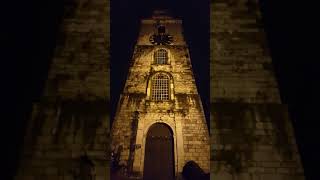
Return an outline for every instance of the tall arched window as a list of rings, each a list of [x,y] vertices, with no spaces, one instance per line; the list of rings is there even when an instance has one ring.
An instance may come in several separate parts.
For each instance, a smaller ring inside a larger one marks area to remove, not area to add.
[[[156,74],[153,78],[152,76],[152,81],[151,94],[152,100],[169,100],[169,82],[170,80],[168,75],[162,73],[158,73],[160,74]]]
[[[160,49],[156,51],[154,55],[155,64],[167,64],[168,62],[168,52],[164,49]]]

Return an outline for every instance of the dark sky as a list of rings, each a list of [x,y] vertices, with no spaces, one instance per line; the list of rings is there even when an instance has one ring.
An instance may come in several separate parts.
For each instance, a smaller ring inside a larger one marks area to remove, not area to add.
[[[18,154],[22,147],[23,136],[25,129],[25,123],[30,114],[31,102],[37,100],[41,95],[55,44],[57,31],[61,18],[64,0],[50,1],[7,1],[1,5],[1,34],[2,52],[0,57],[2,81],[1,86],[2,94],[2,117],[1,134],[3,139],[1,143],[4,157],[1,179],[8,179],[15,171]],[[292,1],[261,0],[266,29],[277,76],[279,80],[281,94],[283,101],[289,105],[290,114],[295,126],[296,134],[304,165],[307,180],[320,180],[318,168],[320,160],[320,150],[319,121],[318,99],[319,69],[319,46],[315,39],[318,33],[315,28],[318,21],[315,13],[319,10],[313,10],[311,4],[300,2],[296,4]],[[140,18],[149,14],[154,1],[150,0],[113,0],[112,7],[112,16],[116,17],[112,23],[112,53],[120,59],[111,62],[112,74],[120,79],[112,82],[112,91],[122,91],[122,83],[126,76],[127,64],[122,62],[127,61],[131,56]],[[186,38],[190,47],[192,59],[200,59],[202,55],[206,56],[208,47],[207,36],[208,21],[208,1],[192,0],[166,0],[164,4],[170,4],[174,14],[180,15],[185,23]],[[208,88],[206,76],[207,71],[200,71],[207,68],[204,64],[193,61],[193,65],[197,83],[203,84],[199,88],[202,98],[208,97]]]
[[[280,2],[276,1],[260,1],[262,6],[264,21],[276,74],[279,83],[282,100],[284,104],[288,104],[290,116],[294,126],[298,146],[301,153],[302,161],[305,169],[305,173],[307,180],[313,180],[320,179],[319,171],[317,167],[320,160],[320,138],[318,123],[319,125],[319,111],[318,107],[319,97],[319,79],[320,75],[319,70],[319,51],[316,39],[318,33],[315,28],[318,24],[314,13],[318,11],[312,8],[313,4],[307,3],[300,3],[288,0]]]
[[[1,64],[1,93],[2,97],[1,105],[2,115],[1,119],[2,123],[1,128],[1,147],[3,158],[1,165],[2,169],[0,174],[1,179],[11,179],[16,170],[18,157],[22,147],[23,137],[26,127],[26,122],[30,115],[32,105],[32,101],[36,101],[41,95],[47,75],[48,69],[52,56],[55,45],[57,31],[63,8],[63,0],[55,1],[3,1],[1,7],[1,31],[1,56],[0,60]]]

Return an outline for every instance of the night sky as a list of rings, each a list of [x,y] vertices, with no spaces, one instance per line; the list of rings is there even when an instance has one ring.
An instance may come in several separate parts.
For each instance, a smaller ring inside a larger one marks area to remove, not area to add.
[[[10,179],[10,175],[14,174],[19,151],[21,151],[25,124],[30,114],[32,102],[38,100],[41,96],[55,46],[57,31],[63,11],[63,0],[49,1],[43,1],[7,2],[3,4],[1,29],[3,53],[1,55],[2,102],[2,139],[1,146],[5,150],[2,172],[1,179]],[[307,179],[320,179],[318,168],[320,160],[320,140],[318,123],[320,119],[318,115],[319,102],[317,97],[319,80],[319,55],[315,38],[316,34],[315,26],[318,21],[312,13],[317,11],[310,10],[311,4],[295,4],[290,0],[278,1],[267,0],[269,1],[261,1],[264,20],[276,73],[279,83],[283,102],[289,105],[289,111],[295,127],[296,136],[301,153]],[[112,104],[117,101],[118,97],[117,93],[122,91],[128,68],[127,62],[131,57],[134,44],[137,36],[140,18],[151,14],[153,8],[158,3],[151,0],[114,0],[111,5],[112,25],[111,30],[112,36],[111,41],[112,59],[111,66]],[[179,15],[184,21],[185,36],[189,46],[196,79],[201,97],[205,108],[209,103],[209,81],[207,61],[208,57],[209,10],[208,1],[190,0],[164,0],[165,7],[169,6],[174,15]]]

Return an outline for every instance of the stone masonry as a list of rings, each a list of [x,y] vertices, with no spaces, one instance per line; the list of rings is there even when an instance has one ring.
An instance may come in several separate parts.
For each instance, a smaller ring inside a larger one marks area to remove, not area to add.
[[[181,171],[186,162],[192,160],[199,164],[206,172],[209,172],[209,134],[204,115],[200,98],[198,94],[192,70],[190,57],[187,46],[182,35],[182,21],[178,19],[174,19],[168,16],[155,15],[151,18],[142,20],[140,32],[130,65],[129,73],[124,90],[120,98],[113,126],[111,131],[112,147],[114,150],[120,146],[124,147],[121,156],[121,163],[133,169],[133,171],[143,175],[146,135],[150,126],[155,123],[165,123],[172,129],[174,138],[174,147],[175,171],[177,176]],[[170,78],[170,100],[166,101],[153,101],[150,97],[151,89],[150,85],[151,78],[159,72],[168,74]],[[173,36],[173,43],[170,45],[154,45],[150,43],[149,38],[156,30],[155,25],[157,20],[166,27],[169,34]],[[154,52],[161,48],[165,49],[168,53],[168,64],[162,65],[154,64]],[[138,121],[138,125],[137,130],[131,128],[135,117]],[[131,166],[129,156],[134,153],[134,159]],[[130,150],[132,145],[140,146],[130,153]],[[134,144],[129,144],[133,135],[135,139]]]
[[[286,105],[281,104],[280,98],[266,39],[262,26],[261,17],[257,0],[216,0],[211,3],[211,69],[210,73],[211,85],[211,179],[228,180],[304,180],[304,174],[295,140],[293,128],[288,116]]]
[[[109,179],[109,173],[109,102],[109,10],[109,0],[69,0],[65,2],[63,20],[61,26],[61,30],[52,62],[44,94],[40,101],[34,103],[32,116],[27,129],[24,144],[24,149],[21,155],[21,159],[17,175],[14,179],[21,180],[74,180],[76,179],[87,180],[94,176],[96,180]]]

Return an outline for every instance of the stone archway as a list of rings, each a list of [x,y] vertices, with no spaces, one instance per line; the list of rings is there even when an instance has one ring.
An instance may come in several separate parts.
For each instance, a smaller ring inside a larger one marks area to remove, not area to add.
[[[146,139],[145,153],[144,164],[144,180],[174,180],[174,144],[173,133],[170,127],[163,123],[154,123],[149,129]]]

